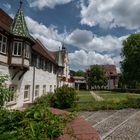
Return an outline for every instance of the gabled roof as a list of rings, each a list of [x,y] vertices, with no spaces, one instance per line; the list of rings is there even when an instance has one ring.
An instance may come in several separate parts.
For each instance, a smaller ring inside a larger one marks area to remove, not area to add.
[[[105,73],[110,76],[116,76],[117,74],[116,66],[115,65],[111,65],[107,64],[109,65],[101,65]]]
[[[10,27],[12,23],[13,19],[4,11],[0,8],[0,26],[5,30],[9,32],[10,32]]]
[[[29,33],[26,23],[24,16],[24,14],[22,8],[21,9],[22,2],[20,2],[20,7],[17,12],[15,16],[11,25],[11,26],[10,30],[13,35],[21,37],[31,38],[32,39]]]
[[[35,43],[32,48],[32,49],[40,54],[47,59],[51,61],[55,64],[57,64],[55,61],[54,57],[52,57],[51,53],[41,42],[37,39]]]

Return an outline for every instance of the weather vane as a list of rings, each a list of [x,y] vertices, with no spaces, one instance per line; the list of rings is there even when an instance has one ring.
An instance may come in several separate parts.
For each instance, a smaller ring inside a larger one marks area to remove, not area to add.
[[[24,0],[20,0],[20,9],[22,7],[23,1]]]

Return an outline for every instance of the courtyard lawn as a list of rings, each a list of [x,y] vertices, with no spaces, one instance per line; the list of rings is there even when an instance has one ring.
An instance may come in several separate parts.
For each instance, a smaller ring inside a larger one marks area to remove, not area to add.
[[[81,103],[87,103],[95,101],[93,97],[90,93],[89,91],[77,91],[79,100],[78,102]]]
[[[140,108],[140,94],[125,93],[121,93],[106,91],[96,91],[95,93],[99,96],[100,96],[105,100],[101,101],[95,101],[95,100],[92,96],[89,91],[78,91],[78,95],[79,99],[78,103],[77,108],[74,109],[78,111],[85,110],[89,111],[98,110],[104,110],[115,109],[132,108]]]

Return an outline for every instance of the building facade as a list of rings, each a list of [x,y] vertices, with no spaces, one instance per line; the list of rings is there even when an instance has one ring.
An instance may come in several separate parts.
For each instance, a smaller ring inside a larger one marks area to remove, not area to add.
[[[108,65],[98,65],[101,67],[105,74],[107,78],[107,85],[103,88],[108,89],[113,89],[118,88],[118,82],[117,73],[116,66],[115,65],[111,65],[107,64]],[[91,69],[93,65],[92,65],[89,67],[91,68],[86,71],[86,75],[88,75],[86,77],[88,78],[90,74],[90,70]]]
[[[22,8],[22,3],[20,3],[20,6],[13,20],[7,13],[0,9],[0,75],[8,75],[9,79],[6,85],[13,91],[9,98],[8,103],[5,105],[11,108],[19,108],[27,104],[32,103],[34,99],[48,92],[53,92],[55,88],[63,85],[64,84],[68,84],[67,82],[60,85],[60,79],[68,79],[69,77],[68,59],[67,52],[62,49],[57,52],[52,52],[47,49],[39,40],[35,40],[30,34],[27,27]]]

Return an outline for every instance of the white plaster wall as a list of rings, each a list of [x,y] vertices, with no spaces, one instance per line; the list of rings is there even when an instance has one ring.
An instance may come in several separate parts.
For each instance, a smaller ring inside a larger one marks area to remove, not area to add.
[[[8,57],[0,54],[0,61],[6,63],[7,63],[7,59]]]
[[[23,77],[19,80],[19,76],[21,75],[23,71],[21,71],[17,74],[13,80],[10,80],[6,83],[8,84],[12,84],[17,85],[17,89],[16,104],[11,104],[10,108],[18,108],[22,107],[24,103],[30,103],[32,102],[33,80],[33,67],[29,67],[31,68],[25,73]],[[57,87],[57,75],[52,73],[47,72],[49,71],[44,71],[41,69],[39,69],[35,68],[35,85],[39,85],[39,95],[40,97],[43,93],[43,85],[46,85],[46,93],[50,91],[50,85],[52,85],[52,90],[53,92],[56,85]],[[12,77],[17,70],[15,69],[11,69],[9,70],[7,66],[4,66],[0,65],[0,74],[8,74],[10,78]],[[29,100],[24,101],[24,89],[25,85],[30,85],[30,96]]]
[[[29,66],[29,60],[24,59],[24,65]]]
[[[22,58],[18,57],[20,58],[16,57],[12,57],[12,59],[11,63],[14,64],[22,64]]]

